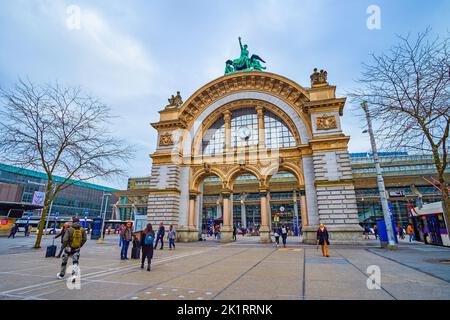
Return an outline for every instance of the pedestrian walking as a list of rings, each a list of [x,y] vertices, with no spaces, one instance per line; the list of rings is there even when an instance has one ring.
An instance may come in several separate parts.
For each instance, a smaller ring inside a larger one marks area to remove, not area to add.
[[[123,239],[122,234],[121,236],[123,230],[126,228],[125,224],[122,224],[121,226],[117,228],[117,229],[119,236],[119,246],[120,248],[123,244]]]
[[[176,231],[172,224],[171,226],[170,224],[169,229],[168,236],[169,246],[169,250],[172,250],[172,246],[175,251],[175,249]]]
[[[69,227],[69,225],[68,223],[64,223],[63,227],[58,235],[55,236],[54,239],[61,237],[61,247],[59,252],[57,256],[56,254],[56,258],[60,258],[63,252],[64,248],[64,236]]]
[[[153,257],[153,252],[154,248],[153,245],[155,237],[155,233],[152,227],[152,223],[148,223],[146,227],[142,232],[141,243],[142,248],[142,252],[141,269],[145,268],[144,267],[145,261],[147,258],[147,271],[151,271],[151,261]]]
[[[274,234],[276,245],[277,248],[279,245],[279,239],[280,237],[279,228],[277,228],[274,230]]]
[[[373,228],[376,241],[378,238],[378,226],[375,224]]]
[[[233,225],[233,241],[236,241],[237,239],[237,230],[236,225]]]
[[[216,240],[219,232],[219,227],[216,223],[216,225],[214,225],[214,237]]]
[[[61,269],[57,276],[60,280],[64,278],[69,257],[72,257],[72,282],[74,283],[78,272],[78,268],[80,255],[80,250],[87,240],[86,232],[81,226],[79,222],[79,218],[73,216],[72,221],[72,225],[64,234],[63,238],[64,252],[62,256],[62,260]]]
[[[414,230],[411,224],[408,224],[407,229],[408,230],[406,230],[409,237],[409,242],[412,242],[414,239]]]
[[[400,224],[397,225],[398,233],[399,238],[404,239],[404,234],[403,229]]]
[[[364,232],[363,232],[365,240],[369,240],[370,239],[369,236],[370,230],[368,226],[365,226],[364,228]]]
[[[284,222],[280,228],[280,234],[282,238],[283,246],[285,248],[286,248],[287,236],[288,236],[289,228],[287,227],[286,226]]]
[[[140,237],[140,233],[138,232],[136,233],[134,233],[132,239],[132,244],[131,259],[139,259],[140,257],[140,248],[141,244]]]
[[[321,245],[323,257],[329,257],[328,247],[330,243],[329,242],[329,237],[328,232],[324,224],[320,224],[320,225],[317,231],[317,244],[320,245]]]
[[[27,223],[24,227],[24,236],[27,237],[29,236],[28,229],[29,231],[29,226]]]
[[[14,239],[19,227],[18,224],[14,224],[11,229],[10,234],[8,237],[8,239],[12,237]]]
[[[120,234],[120,235],[122,239],[121,260],[126,260],[129,258],[127,257],[129,245],[132,240],[133,236],[133,232],[132,225],[131,221],[128,221],[126,225],[122,230]]]
[[[155,250],[158,244],[160,240],[161,243],[160,250],[163,250],[164,241],[165,229],[163,222],[160,222],[159,227],[156,238],[156,242],[155,243],[154,248]]]

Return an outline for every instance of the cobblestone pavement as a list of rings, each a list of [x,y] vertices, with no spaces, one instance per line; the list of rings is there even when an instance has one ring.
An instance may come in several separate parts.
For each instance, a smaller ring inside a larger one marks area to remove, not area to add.
[[[331,246],[331,258],[323,258],[318,247],[299,244],[297,238],[289,238],[288,248],[278,248],[271,244],[259,244],[256,238],[240,239],[236,242],[224,245],[212,240],[195,243],[177,243],[177,250],[155,250],[151,273],[140,269],[138,260],[121,261],[117,236],[111,236],[102,244],[89,240],[82,250],[80,259],[81,277],[80,289],[69,289],[65,280],[58,280],[56,276],[61,262],[58,258],[44,258],[46,245],[52,243],[50,238],[44,239],[42,249],[32,249],[35,237],[10,239],[0,238],[0,299],[103,299],[160,300],[169,299],[192,300],[225,299],[301,299],[450,299],[450,263],[450,249],[402,242],[397,251],[391,252],[375,247],[376,241],[369,241],[367,246]],[[377,289],[368,289],[369,266],[377,266],[381,273],[381,287]]]

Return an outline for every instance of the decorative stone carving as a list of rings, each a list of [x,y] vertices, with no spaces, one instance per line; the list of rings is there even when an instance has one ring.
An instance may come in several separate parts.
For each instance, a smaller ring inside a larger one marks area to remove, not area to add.
[[[334,129],[338,128],[336,118],[336,116],[332,115],[323,115],[321,116],[316,118],[316,129],[319,130],[327,130]]]
[[[166,107],[166,109],[178,109],[183,103],[183,101],[179,91],[177,91],[177,95],[176,96],[172,95],[171,98],[168,99],[169,104]]]
[[[168,133],[164,134],[162,134],[160,135],[159,146],[170,146],[174,145],[172,134]]]
[[[311,81],[311,86],[313,87],[319,85],[327,85],[327,71],[321,70],[318,73],[317,68],[314,68],[313,75],[312,73],[310,77]]]

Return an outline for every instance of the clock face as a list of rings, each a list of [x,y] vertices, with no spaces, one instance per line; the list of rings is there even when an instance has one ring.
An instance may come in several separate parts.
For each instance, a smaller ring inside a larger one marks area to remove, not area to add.
[[[238,131],[239,137],[243,140],[248,140],[251,134],[251,132],[249,128],[245,126],[241,126]]]

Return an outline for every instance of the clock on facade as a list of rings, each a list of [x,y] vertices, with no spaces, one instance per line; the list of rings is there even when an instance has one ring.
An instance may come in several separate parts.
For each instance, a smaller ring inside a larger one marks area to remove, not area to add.
[[[239,137],[243,140],[248,140],[250,138],[251,134],[251,133],[250,129],[246,126],[243,126],[238,129],[238,133]]]

